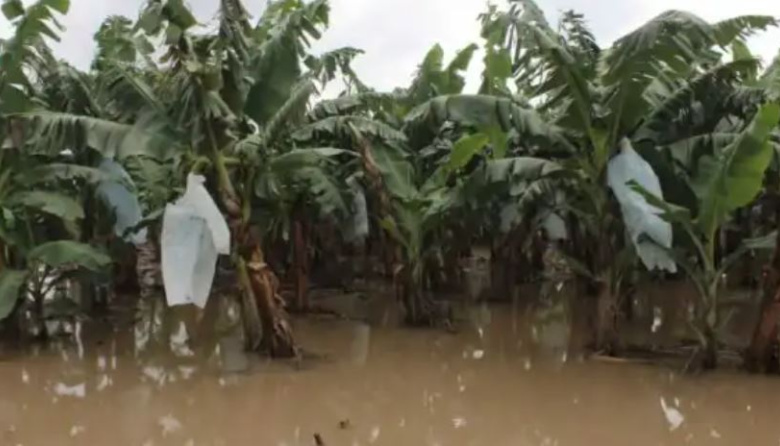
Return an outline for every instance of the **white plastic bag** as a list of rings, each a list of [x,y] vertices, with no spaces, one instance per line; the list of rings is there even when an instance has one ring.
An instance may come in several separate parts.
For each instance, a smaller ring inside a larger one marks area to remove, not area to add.
[[[147,239],[147,230],[144,228],[126,237],[127,230],[138,225],[142,219],[142,210],[137,195],[126,186],[133,186],[133,182],[129,175],[121,165],[110,159],[106,158],[101,161],[98,169],[111,177],[100,182],[97,188],[97,193],[114,213],[116,219],[114,229],[115,234],[136,245],[144,244]]]
[[[354,191],[352,207],[353,213],[350,220],[345,229],[345,239],[350,242],[355,242],[360,243],[369,235],[369,223],[366,198],[361,188],[354,186]]]
[[[202,176],[190,174],[187,180],[187,188],[184,195],[176,202],[167,205],[164,215],[161,244],[162,257],[161,262],[163,279],[167,301],[170,306],[192,304],[204,309],[209,296],[215,272],[218,254],[230,254],[230,233],[225,219],[203,185],[205,180]]]
[[[542,223],[542,226],[550,240],[557,241],[568,240],[568,233],[565,222],[561,216],[557,213],[551,213],[545,217]]]
[[[677,268],[674,261],[662,247],[672,249],[672,228],[671,224],[663,220],[659,215],[661,211],[647,202],[644,197],[632,189],[627,183],[634,181],[649,192],[662,199],[663,195],[659,180],[652,168],[643,158],[636,153],[627,139],[622,139],[621,144],[621,153],[610,161],[608,168],[608,182],[621,206],[625,225],[642,261],[649,270],[658,269],[676,272]],[[642,234],[646,235],[654,241],[639,241]]]

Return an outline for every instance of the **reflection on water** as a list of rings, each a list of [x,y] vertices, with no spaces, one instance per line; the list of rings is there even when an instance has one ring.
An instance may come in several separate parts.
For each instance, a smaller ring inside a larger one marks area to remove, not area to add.
[[[0,445],[47,445],[315,445],[315,434],[328,446],[377,445],[572,445],[778,444],[780,428],[774,410],[780,406],[780,381],[725,371],[698,377],[680,376],[673,369],[629,363],[586,362],[569,356],[566,350],[569,327],[565,306],[552,301],[536,308],[479,305],[464,311],[459,333],[400,329],[391,325],[317,317],[295,320],[296,334],[308,353],[301,365],[269,361],[243,353],[242,339],[230,330],[206,350],[191,341],[198,318],[176,317],[139,317],[141,323],[162,325],[149,336],[127,324],[122,329],[101,331],[85,324],[74,341],[55,343],[49,348],[4,357],[0,364]],[[663,332],[660,312],[649,306],[648,319],[642,323],[648,333]],[[386,311],[368,310],[384,321]]]

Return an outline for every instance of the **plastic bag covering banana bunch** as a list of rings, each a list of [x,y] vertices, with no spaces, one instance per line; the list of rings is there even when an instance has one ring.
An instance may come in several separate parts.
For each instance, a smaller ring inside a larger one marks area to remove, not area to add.
[[[218,254],[230,254],[230,233],[227,223],[203,184],[205,180],[202,176],[190,174],[187,179],[187,187],[183,196],[177,202],[166,205],[161,239],[162,273],[167,302],[170,306],[192,304],[204,309],[210,293],[214,277]]]
[[[542,226],[550,239],[555,241],[568,239],[568,233],[565,222],[561,216],[557,213],[551,213],[542,221]]]
[[[116,235],[135,245],[139,245],[145,243],[147,239],[147,230],[144,228],[132,234],[127,234],[127,230],[138,225],[142,218],[142,210],[137,196],[131,189],[135,187],[129,175],[121,165],[110,159],[104,158],[97,169],[108,175],[107,179],[103,180],[98,184],[97,193],[114,213],[116,220],[114,226],[114,231]]]
[[[363,189],[354,182],[350,182],[350,186],[353,191],[353,196],[352,209],[353,213],[350,220],[346,226],[344,235],[346,240],[350,242],[361,242],[369,235],[369,223],[366,198]]]
[[[672,245],[672,228],[671,224],[663,220],[659,215],[662,211],[648,203],[644,197],[631,188],[630,183],[635,182],[649,192],[662,199],[663,197],[659,179],[649,164],[640,156],[636,153],[628,140],[624,138],[621,142],[621,153],[612,159],[608,167],[608,182],[621,206],[625,225],[640,258],[644,264],[649,270],[658,269],[673,272],[677,270],[676,264],[665,249],[670,249]],[[639,240],[643,234],[653,240]]]

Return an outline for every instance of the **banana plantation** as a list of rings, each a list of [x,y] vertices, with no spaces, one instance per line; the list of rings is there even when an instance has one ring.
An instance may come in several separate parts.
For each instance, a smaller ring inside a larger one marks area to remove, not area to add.
[[[462,308],[484,301],[509,312],[509,304],[539,308],[566,295],[564,306],[571,324],[569,347],[585,354],[616,359],[663,354],[630,335],[641,314],[654,313],[646,289],[683,289],[676,305],[681,315],[673,349],[688,370],[709,370],[733,355],[744,369],[768,374],[780,369],[780,59],[764,62],[750,51],[748,39],[780,24],[771,16],[742,16],[712,23],[686,11],[666,11],[607,46],[597,42],[583,15],[572,11],[548,18],[532,0],[511,0],[488,6],[478,18],[482,39],[452,55],[431,47],[412,79],[387,92],[363,83],[351,65],[363,52],[357,47],[311,50],[329,26],[328,0],[271,0],[260,17],[251,17],[240,0],[219,0],[216,19],[202,26],[182,0],[148,0],[137,17],[109,16],[94,36],[97,50],[89,70],[80,70],[57,58],[50,45],[66,32],[58,22],[69,11],[69,0],[3,0],[2,11],[14,33],[0,44],[0,334],[3,344],[50,343],[52,322],[67,319],[88,322],[111,313],[115,301],[130,299],[134,308],[151,307],[163,315],[182,305],[196,309],[199,325],[215,325],[225,301],[235,306],[244,350],[275,358],[299,358],[308,347],[296,334],[296,320],[328,312],[316,298],[322,289],[348,290],[374,284],[392,290],[384,298],[397,310],[392,321],[413,333],[464,330]],[[750,331],[740,344],[723,335],[737,307],[748,316]],[[487,282],[472,294],[474,270],[485,270]],[[478,66],[481,82],[470,88],[466,73]],[[150,329],[139,316],[135,330]]]

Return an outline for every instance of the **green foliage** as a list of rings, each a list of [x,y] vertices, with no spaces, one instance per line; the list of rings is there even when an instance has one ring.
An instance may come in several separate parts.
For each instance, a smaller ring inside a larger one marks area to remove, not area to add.
[[[252,59],[248,68],[248,73],[254,81],[248,92],[244,110],[245,114],[264,127],[278,109],[288,100],[294,87],[302,74],[302,54],[309,44],[309,39],[318,39],[321,34],[321,29],[328,24],[329,7],[326,1],[318,0],[308,3],[286,0],[280,0],[270,3],[261,18],[254,37],[258,43],[256,54]]]
[[[416,147],[426,141],[430,141],[445,122],[453,122],[466,127],[488,130],[498,128],[505,132],[513,131],[526,146],[540,146],[572,152],[575,150],[566,139],[561,129],[546,122],[537,111],[520,107],[508,99],[488,96],[457,95],[440,97],[420,105],[407,116],[405,124],[406,132],[411,135],[412,145]]]
[[[77,242],[67,240],[44,243],[36,247],[29,252],[27,257],[29,262],[34,263],[39,262],[50,267],[56,268],[65,267],[76,267],[83,268],[92,272],[99,272],[103,271],[112,263],[112,259],[105,253],[89,245]]]
[[[39,190],[17,192],[11,199],[7,201],[7,205],[12,206],[21,206],[53,215],[67,221],[76,221],[84,218],[84,211],[81,205],[75,200],[69,196],[54,192],[50,192]]]
[[[464,167],[477,155],[486,147],[490,139],[487,135],[480,133],[465,136],[458,140],[453,146],[452,153],[447,164],[447,168],[450,172],[454,172]]]
[[[59,41],[57,31],[61,28],[56,18],[57,13],[64,14],[68,11],[70,4],[69,0],[40,0],[26,8],[20,0],[4,0],[2,7],[3,13],[9,21],[13,21],[15,28],[13,36],[2,44],[0,58],[0,112],[5,113],[21,112],[29,109],[33,105],[26,93],[31,89],[34,82],[29,76],[35,72],[35,64],[46,44],[43,37]]]
[[[767,141],[770,134],[780,122],[780,105],[770,104],[761,108],[748,128],[729,146],[713,158],[704,158],[700,167],[699,194],[702,200],[698,220],[698,225],[703,234],[710,238],[731,212],[750,203],[761,189],[764,174],[773,155],[772,147]]]
[[[24,271],[5,269],[0,274],[0,321],[6,319],[13,310],[20,295],[20,291],[26,280],[27,273]]]

